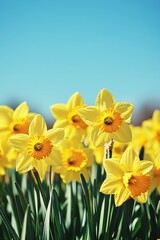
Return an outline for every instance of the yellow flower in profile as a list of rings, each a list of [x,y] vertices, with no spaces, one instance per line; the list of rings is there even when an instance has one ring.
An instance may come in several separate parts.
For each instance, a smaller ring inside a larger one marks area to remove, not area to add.
[[[0,122],[0,135],[3,135],[9,137],[12,135],[22,133],[26,134],[28,133],[28,129],[31,121],[35,115],[35,113],[31,113],[30,114],[28,105],[26,102],[22,102],[15,110],[7,106],[0,106],[0,117],[1,115]]]
[[[160,193],[160,150],[158,150],[158,151],[155,155],[155,157],[152,157],[153,165],[154,163],[152,173],[152,179],[150,188],[149,192],[151,193],[156,189],[157,189],[159,195]]]
[[[9,141],[13,146],[19,153],[16,164],[16,170],[21,173],[23,173],[33,169],[37,170],[42,181],[44,179],[46,172],[48,169],[48,167],[52,165],[53,167],[58,164],[59,164],[58,153],[57,155],[56,145],[61,142],[64,136],[64,130],[62,129],[55,129],[47,130],[47,127],[45,121],[41,115],[37,114],[31,122],[30,126],[29,127],[29,134],[20,134],[14,135],[9,138]]]
[[[103,145],[107,143],[112,139],[119,142],[127,142],[131,141],[132,137],[131,129],[129,124],[131,119],[133,109],[133,105],[132,105],[128,103],[119,102],[121,103],[116,103],[113,96],[112,95],[108,90],[104,89],[102,89],[98,94],[96,99],[95,106],[88,106],[79,110],[78,112],[85,123],[92,126],[91,134],[91,138],[93,142],[96,147],[105,146]]]
[[[80,183],[80,172],[85,177],[86,181],[89,181],[90,172],[93,161],[93,153],[91,149],[85,147],[78,141],[76,139],[72,140],[64,139],[66,140],[63,140],[60,147],[61,157],[61,166],[59,166],[55,167],[54,171],[58,173],[60,173],[60,175],[64,183],[68,183],[74,180],[75,180]]]
[[[81,140],[86,134],[87,124],[82,120],[78,112],[78,110],[86,106],[84,103],[83,99],[79,93],[77,92],[70,97],[67,103],[68,104],[55,104],[50,107],[51,112],[56,121],[55,122],[53,127],[58,127],[65,128],[65,136],[70,138],[70,139],[75,137],[80,139],[78,140]]]
[[[6,173],[6,169],[11,168],[15,168],[15,165],[16,159],[18,155],[18,154],[14,148],[10,146],[10,145],[7,140],[9,139],[5,137],[1,137],[0,144],[0,175],[4,175]]]
[[[147,120],[143,121],[142,126],[143,127],[147,137],[147,140],[153,144],[154,144],[154,148],[157,147],[157,151],[159,149],[160,145],[160,110],[155,110],[153,113],[152,118]]]
[[[7,174],[6,173],[7,161],[5,151],[6,150],[4,146],[3,145],[2,139],[0,142],[0,176]]]
[[[148,146],[147,142],[148,143],[146,134],[143,127],[141,126],[135,126],[131,125],[132,135],[132,140],[129,144],[129,146],[135,150],[138,155],[142,147],[145,147],[145,151],[146,151],[148,147],[147,144]]]
[[[127,148],[127,149],[123,154],[121,158],[121,159],[114,158],[108,159],[105,160],[104,165],[107,176],[107,177],[104,181],[101,186],[100,191],[101,192],[105,194],[114,194],[115,205],[118,206],[122,205],[127,199],[132,198],[141,203],[143,203],[147,201],[148,195],[148,191],[150,184],[151,180],[150,171],[152,170],[153,164],[151,161],[142,160],[141,162],[137,154],[131,148]]]

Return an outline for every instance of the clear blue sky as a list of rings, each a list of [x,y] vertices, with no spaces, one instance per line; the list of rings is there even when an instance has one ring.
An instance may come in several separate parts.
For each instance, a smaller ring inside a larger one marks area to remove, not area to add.
[[[71,0],[0,0],[0,82],[1,86],[0,97],[0,105],[8,105],[19,104],[23,101],[27,101],[30,107],[30,109],[42,114],[46,120],[52,118],[49,108],[53,103],[65,103],[74,92],[78,91],[82,96],[87,104],[94,104],[97,93],[104,87],[111,91],[117,101],[126,101],[135,104],[135,114],[144,102],[152,102],[160,104],[160,0],[154,0]]]

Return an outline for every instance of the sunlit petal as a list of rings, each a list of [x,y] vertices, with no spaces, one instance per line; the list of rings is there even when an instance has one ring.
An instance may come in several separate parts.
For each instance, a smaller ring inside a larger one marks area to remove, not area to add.
[[[84,121],[84,123],[85,121],[87,125],[91,125],[96,121],[98,116],[99,116],[100,112],[101,111],[97,110],[99,109],[93,106],[89,106],[91,107],[87,107],[79,109],[79,111],[78,111],[80,116]]]
[[[113,107],[113,105],[115,102],[113,95],[106,89],[102,89],[98,94],[97,96],[95,105],[102,111],[103,111],[107,108],[109,107]]]
[[[67,103],[68,107],[68,110],[72,110],[73,109],[77,106],[83,105],[84,103],[83,99],[79,93],[77,92],[73,94],[70,98]]]
[[[19,152],[25,151],[26,149],[27,143],[28,145],[28,140],[29,138],[27,134],[18,134],[11,136],[9,139],[9,141],[15,149]]]
[[[114,194],[115,198],[114,197],[115,201],[115,205],[118,206],[122,205],[128,198],[129,200],[130,194],[130,193],[128,189],[123,187],[122,185],[117,191],[115,195]]]
[[[122,126],[115,132],[111,133],[111,138],[112,138],[117,141],[120,142],[130,142],[132,139],[132,133],[130,127],[128,123],[123,122]]]
[[[55,104],[51,106],[50,109],[51,112],[54,118],[59,120],[61,119],[65,119],[68,112],[66,104]]]
[[[24,102],[20,104],[15,110],[13,114],[13,118],[16,118],[14,119],[19,118],[26,118],[29,111],[29,108],[27,103],[25,102]]]
[[[41,136],[43,135],[47,132],[47,128],[44,118],[39,114],[37,114],[32,121],[29,128],[29,135],[33,135],[38,134],[36,135]]]

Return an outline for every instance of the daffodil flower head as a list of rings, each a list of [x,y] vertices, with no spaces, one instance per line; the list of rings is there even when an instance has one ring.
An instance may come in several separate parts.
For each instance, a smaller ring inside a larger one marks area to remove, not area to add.
[[[112,94],[107,90],[106,89],[102,89],[98,94],[96,99],[95,106],[89,106],[78,110],[79,114],[86,124],[92,126],[91,137],[93,142],[96,147],[104,146],[104,144],[108,143],[111,139],[115,140],[119,142],[127,142],[131,141],[132,137],[131,128],[130,130],[129,122],[130,124],[133,109],[133,105],[124,102],[116,103],[114,98]]]
[[[35,113],[33,113],[29,112],[29,107],[27,103],[26,102],[22,102],[20,105],[19,104],[15,110],[7,106],[0,106],[0,113],[1,117],[0,122],[0,134],[5,136],[10,137],[11,135],[23,133],[26,134],[28,133],[29,126],[31,121],[35,115]]]
[[[139,202],[143,203],[147,201],[148,195],[148,191],[150,186],[151,180],[151,176],[150,174],[153,167],[153,163],[150,161],[144,160],[140,160],[138,156],[133,149],[129,148],[127,148],[120,159],[114,158],[106,159],[104,163],[105,170],[107,175],[107,177],[102,184],[99,191],[105,194],[112,194],[114,195],[115,205],[118,206],[122,205],[124,202],[130,198],[132,198]]]
[[[0,175],[4,175],[5,174],[7,169],[10,168],[15,168],[15,164],[18,153],[16,151],[8,142],[8,138],[4,137],[5,136],[1,136],[0,143]]]
[[[75,138],[75,137],[79,140],[81,140],[87,133],[87,129],[88,125],[83,121],[78,112],[78,110],[85,107],[84,101],[80,94],[77,92],[70,97],[67,103],[68,104],[55,104],[50,107],[51,112],[56,121],[55,122],[53,126],[54,127],[60,127],[65,128],[65,136],[70,138]]]
[[[60,148],[62,162],[62,166],[55,168],[55,172],[60,173],[60,175],[64,183],[68,183],[74,180],[75,180],[80,183],[80,172],[85,177],[86,181],[89,181],[89,177],[91,168],[93,161],[93,152],[91,149],[84,147],[82,143],[81,143],[76,139],[72,140],[66,139],[62,141]]]
[[[3,148],[3,144],[1,140],[0,143],[0,176],[7,174],[6,173],[6,169],[7,163],[5,153],[5,149]]]
[[[153,146],[154,144],[154,149],[156,146],[157,150],[158,150],[160,146],[160,110],[155,110],[153,113],[152,118],[150,119],[148,119],[142,122],[142,126],[146,134],[148,142],[152,142]]]
[[[160,193],[160,150],[159,150],[154,154],[152,154],[152,158],[151,158],[153,162],[153,163],[152,176],[151,174],[152,178],[151,185],[149,191],[150,194],[156,189],[159,195]]]
[[[64,137],[64,129],[59,128],[55,129],[47,130],[47,126],[45,121],[41,115],[37,114],[31,122],[30,126],[29,127],[29,133],[27,134],[20,134],[14,135],[9,138],[9,141],[12,145],[19,153],[16,164],[16,170],[22,173],[30,170],[35,169],[37,170],[42,181],[44,179],[46,172],[51,164],[53,166],[59,164],[59,160],[57,158],[57,153],[56,146],[61,142]]]

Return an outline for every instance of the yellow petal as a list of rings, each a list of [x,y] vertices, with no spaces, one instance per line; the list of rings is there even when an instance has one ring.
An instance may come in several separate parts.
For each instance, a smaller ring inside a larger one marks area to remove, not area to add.
[[[102,89],[98,94],[97,96],[95,105],[102,111],[104,111],[106,108],[111,107],[114,105],[115,101],[113,95],[106,89]]]
[[[67,119],[62,119],[64,120],[56,120],[56,121],[53,126],[53,128],[63,128],[67,127],[69,123]]]
[[[15,110],[13,114],[13,118],[15,119],[22,118],[26,118],[28,114],[29,110],[28,104],[25,102],[24,102],[20,104]]]
[[[121,160],[121,165],[122,163],[125,167],[125,170],[129,172],[133,171],[134,166],[135,162],[139,161],[139,159],[137,155],[133,149],[131,148],[127,148],[123,154]]]
[[[151,177],[151,183],[149,187],[148,193],[149,195],[156,189],[157,185],[157,181],[156,180],[158,179],[154,178],[153,174]]]
[[[7,125],[7,128],[9,124],[12,120],[13,109],[9,108],[11,107],[5,106],[0,106],[0,117],[1,115],[0,120],[0,130],[2,127],[6,127]]]
[[[28,143],[28,138],[29,138],[27,134],[18,134],[11,136],[9,139],[10,144],[19,152],[25,151]]]
[[[55,104],[51,106],[50,109],[51,112],[54,118],[59,120],[61,119],[65,119],[67,115],[68,111],[67,109],[67,105],[65,104]]]
[[[160,110],[155,110],[153,113],[153,117],[152,117],[154,125],[155,124],[157,124],[158,123],[159,125],[160,121]]]
[[[29,135],[33,135],[37,134],[39,136],[45,135],[46,131],[47,133],[47,128],[44,118],[39,114],[37,114],[31,122],[30,126],[29,127]]]
[[[118,206],[122,205],[128,198],[129,200],[130,194],[130,193],[128,189],[122,186],[120,186],[122,187],[118,189],[116,194],[114,196],[115,201],[115,205]]]
[[[68,107],[68,109],[69,111],[73,109],[77,106],[80,106],[84,104],[83,97],[82,99],[81,95],[77,92],[73,94],[70,98],[67,103]]]
[[[117,131],[110,134],[110,137],[119,142],[130,142],[132,139],[132,133],[130,127],[131,126],[127,123],[123,122],[121,126]]]
[[[113,157],[113,159],[111,158],[112,159],[107,159],[104,161],[106,173],[110,176],[112,176],[122,178],[124,174],[124,170],[122,166],[117,160],[115,162]]]
[[[151,161],[144,160],[140,161],[140,164],[139,171],[141,171],[143,175],[146,175],[147,174],[152,170],[153,166],[153,162]]]
[[[65,137],[70,139],[74,139],[75,137],[80,143],[82,139],[83,140],[86,135],[86,129],[81,128],[77,128],[72,125],[68,125],[65,129]]]
[[[98,115],[99,117],[100,111],[94,106],[88,106],[90,107],[85,107],[78,110],[78,112],[80,116],[87,125],[91,125],[95,122],[96,122]]]
[[[148,191],[144,193],[143,193],[139,196],[135,198],[134,198],[137,202],[144,203],[148,200]]]
[[[120,102],[121,103],[116,103],[114,109],[121,113],[121,117],[128,123],[130,123],[132,115],[133,109],[134,109],[133,105],[132,105],[128,103]]]
[[[52,165],[54,171],[55,168],[56,170],[56,167],[63,167],[64,169],[64,167],[61,160],[61,154],[59,150],[55,149],[54,148],[50,156],[48,162],[49,160],[49,165]]]
[[[86,153],[88,160],[86,166],[86,167],[90,167],[93,163],[94,159],[93,150],[92,149],[84,148],[84,152]]]
[[[5,173],[7,172],[3,169],[5,168],[0,167],[0,176],[7,174]]]
[[[158,169],[159,167],[160,169],[160,151],[159,149],[154,160],[155,167]]]
[[[49,140],[52,140],[50,141],[54,144],[53,145],[59,144],[58,143],[63,140],[65,132],[64,133],[64,129],[60,128],[56,128],[58,129],[51,129],[47,131],[46,136]]]
[[[100,188],[100,192],[101,192],[105,194],[114,194],[121,185],[121,181],[120,178],[114,177],[110,178],[108,178],[104,180]]]
[[[75,173],[72,171],[65,171],[64,173],[60,174],[61,177],[64,183],[68,183],[74,180],[75,179],[74,175],[75,177]]]
[[[90,173],[90,172],[87,168],[83,168],[81,172],[81,173],[84,177],[87,183],[89,181]],[[78,177],[77,181],[79,179],[78,183],[79,182],[81,182],[80,175],[81,174],[78,174]]]
[[[19,173],[24,173],[30,171],[32,168],[33,170],[32,161],[32,160],[30,156],[26,154],[26,155],[19,154],[19,155],[16,162],[16,171],[21,172]]]
[[[91,131],[91,138],[93,143],[95,147],[105,147],[103,146],[111,140],[111,139],[109,134],[105,132],[102,132],[99,127],[93,127]]]
[[[119,166],[120,162],[120,159],[116,158],[111,158],[107,159],[109,158],[106,159],[104,155],[103,165],[106,172],[108,171],[107,166],[107,164],[106,164],[108,160],[112,160],[110,161],[117,163]],[[114,171],[113,170],[113,172],[114,172]],[[111,174],[112,174],[112,173],[111,172]]]
[[[38,161],[39,160],[33,160],[33,166],[37,171],[42,182],[44,180],[46,173],[48,169],[48,164],[46,164],[46,162],[42,160]]]
[[[144,120],[142,123],[142,127],[149,128],[150,129],[151,128],[152,130],[153,124],[152,120],[148,119],[150,120]]]

